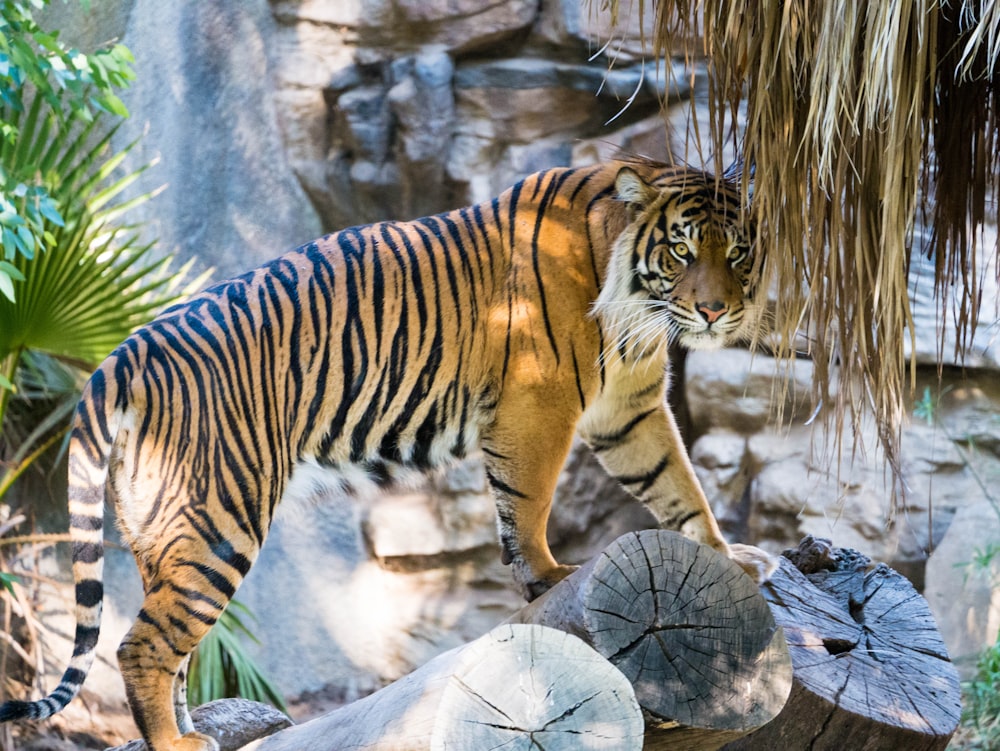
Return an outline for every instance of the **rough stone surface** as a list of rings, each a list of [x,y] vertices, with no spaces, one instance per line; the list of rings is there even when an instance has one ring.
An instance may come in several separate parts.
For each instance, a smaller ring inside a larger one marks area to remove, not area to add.
[[[216,267],[218,277],[232,276],[313,238],[321,230],[315,211],[292,172],[280,134],[276,102],[271,95],[269,54],[276,26],[266,1],[203,4],[186,0],[174,3],[137,2],[131,7],[122,41],[134,52],[140,82],[122,97],[134,115],[123,127],[122,142],[148,132],[132,155],[134,163],[159,159],[158,167],[145,173],[136,190],[167,186],[161,199],[143,206],[132,219],[147,219],[162,248]]]
[[[811,410],[812,365],[807,361],[796,361],[786,374],[777,361],[762,354],[752,354],[744,350],[735,349],[723,351],[694,351],[687,354],[685,390],[695,435],[717,428],[724,427],[746,434],[758,431],[776,420],[779,410],[787,421],[804,422]]]
[[[494,0],[361,0],[365,12],[358,19],[359,41],[365,55],[370,58],[384,58],[395,53],[404,53],[430,45],[443,45],[456,54],[473,52],[503,44],[518,32],[527,31],[538,13],[539,0],[515,0],[499,3]]]
[[[1000,592],[995,585],[1000,579],[1000,559],[996,558],[989,562],[977,561],[986,550],[983,540],[1000,541],[1000,522],[995,505],[982,499],[957,512],[941,543],[927,561],[926,583],[924,593],[944,638],[950,656],[966,680],[974,675],[977,658],[984,645],[993,643],[1000,628]]]
[[[907,353],[915,351],[918,362],[933,366],[939,361],[952,365],[976,368],[1000,369],[1000,264],[996,254],[997,242],[997,228],[995,211],[991,223],[989,215],[982,237],[978,238],[981,276],[973,281],[972,295],[981,297],[982,303],[978,310],[979,320],[974,335],[965,342],[957,342],[954,332],[954,323],[961,305],[962,289],[960,285],[952,285],[942,290],[943,295],[935,295],[934,274],[934,262],[922,248],[929,242],[929,231],[925,228],[918,228],[910,261],[911,267],[909,286],[916,336],[906,338]],[[941,299],[946,301],[942,316]]]
[[[748,434],[747,429],[757,425],[766,401],[753,395],[771,391],[759,374],[746,369],[743,387],[725,375],[738,372],[720,369],[718,393],[707,396],[708,406],[696,407],[690,395],[705,392],[705,383],[688,381],[690,407],[698,425],[711,429],[698,437],[691,452],[695,467],[724,529],[737,539],[757,543],[776,551],[794,545],[806,534],[832,538],[838,546],[856,548],[875,559],[889,562],[921,586],[927,555],[940,544],[958,510],[991,497],[996,503],[1000,464],[996,448],[1000,422],[996,417],[1000,385],[994,373],[967,373],[938,384],[933,374],[922,375],[914,393],[913,416],[902,432],[902,481],[895,511],[891,510],[891,479],[870,425],[858,429],[859,445],[855,450],[849,430],[838,461],[834,446],[823,444],[822,435],[803,423],[801,411],[785,426],[770,425]],[[996,542],[984,527],[980,545]],[[775,372],[774,368],[762,362],[761,372]],[[738,354],[734,362],[742,362],[747,355]]]
[[[549,43],[562,46],[575,46],[592,54],[603,48],[609,54],[623,60],[643,58],[644,29],[652,28],[656,6],[652,3],[618,3],[618,15],[615,19],[608,13],[595,12],[596,6],[577,0],[555,0],[542,3],[534,32]]]

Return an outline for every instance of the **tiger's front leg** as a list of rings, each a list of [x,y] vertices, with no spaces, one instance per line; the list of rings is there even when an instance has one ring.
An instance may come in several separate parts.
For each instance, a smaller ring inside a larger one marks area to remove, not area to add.
[[[556,394],[537,393],[527,389],[520,392],[512,389],[497,408],[493,423],[484,434],[482,444],[488,481],[496,504],[503,563],[512,566],[513,576],[521,592],[528,601],[535,599],[578,567],[558,564],[547,543],[547,526],[554,490],[571,445],[576,421],[580,411],[578,403],[562,399]]]
[[[666,371],[663,363],[650,358],[638,367],[619,364],[609,369],[609,386],[583,416],[579,430],[606,469],[631,493],[647,506],[662,528],[677,530],[691,539],[709,546],[735,561],[758,582],[766,581],[778,564],[768,553],[753,546],[726,543],[708,501],[695,474],[675,421],[666,403]]]

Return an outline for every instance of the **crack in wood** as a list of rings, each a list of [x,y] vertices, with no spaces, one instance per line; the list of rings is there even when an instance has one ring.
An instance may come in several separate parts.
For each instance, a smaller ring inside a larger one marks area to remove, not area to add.
[[[834,697],[830,711],[815,735],[810,741],[807,751],[814,751],[817,743],[827,730],[833,720],[839,709],[840,699],[846,689],[850,679],[850,673],[845,676],[843,684],[838,689]]]
[[[573,706],[566,709],[563,713],[546,723],[540,730],[545,730],[552,724],[573,716],[582,706],[598,697],[598,694],[594,694],[578,702]],[[573,732],[572,730],[568,732]]]

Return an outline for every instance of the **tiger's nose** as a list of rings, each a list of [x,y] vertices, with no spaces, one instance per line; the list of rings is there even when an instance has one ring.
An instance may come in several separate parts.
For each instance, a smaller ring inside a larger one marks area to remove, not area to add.
[[[696,303],[696,309],[709,325],[713,323],[728,311],[728,307],[721,301],[716,300],[712,302],[700,302]]]

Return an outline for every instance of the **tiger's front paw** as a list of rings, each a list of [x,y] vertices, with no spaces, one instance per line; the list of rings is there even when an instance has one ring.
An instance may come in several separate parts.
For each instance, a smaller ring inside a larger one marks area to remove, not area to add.
[[[207,735],[196,732],[189,732],[162,747],[171,751],[219,751],[220,746],[215,739]]]
[[[560,581],[577,570],[580,566],[558,565],[546,571],[540,576],[533,576],[525,568],[526,577],[522,580],[516,576],[522,594],[529,603],[542,595]]]
[[[728,548],[728,557],[739,565],[758,585],[767,581],[778,567],[779,559],[763,550],[752,545],[740,544],[730,544]]]

